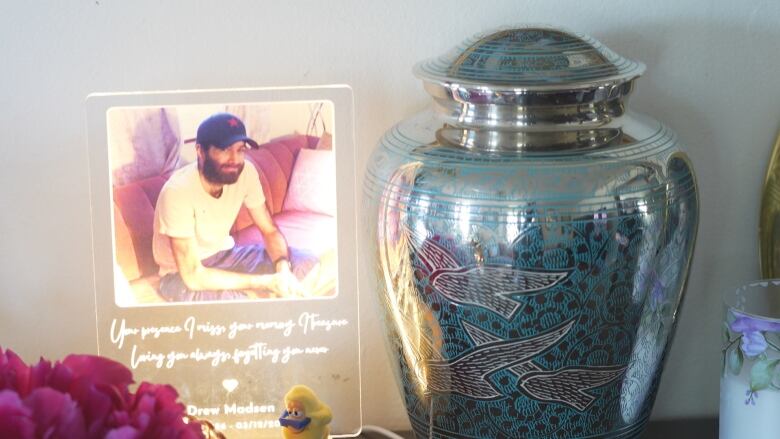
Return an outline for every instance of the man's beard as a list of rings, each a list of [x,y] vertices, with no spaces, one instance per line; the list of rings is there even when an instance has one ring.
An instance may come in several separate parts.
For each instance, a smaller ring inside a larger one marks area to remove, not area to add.
[[[227,172],[223,172],[216,164],[216,163],[207,156],[204,157],[202,171],[204,176],[209,183],[220,184],[232,184],[236,183],[244,167],[243,163],[239,164],[237,171]]]

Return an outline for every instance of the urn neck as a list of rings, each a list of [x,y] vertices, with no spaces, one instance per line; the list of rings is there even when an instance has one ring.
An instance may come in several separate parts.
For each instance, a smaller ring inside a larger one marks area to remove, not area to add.
[[[467,39],[447,54],[422,61],[415,66],[414,72],[424,83],[425,89],[434,98],[434,109],[443,121],[443,128],[438,132],[441,143],[475,149],[498,150],[562,150],[600,147],[620,140],[620,119],[626,111],[625,104],[635,81],[644,71],[644,65],[618,55],[587,35],[547,26],[527,25],[499,29]]]
[[[459,84],[425,83],[426,90],[434,97],[434,110],[442,121],[442,128],[437,131],[437,138],[443,145],[464,147],[475,150],[500,151],[557,151],[589,149],[615,145],[621,141],[621,119],[626,111],[627,99],[634,86],[633,80],[619,83],[596,84],[578,89],[554,90],[492,89],[488,87],[471,87]]]

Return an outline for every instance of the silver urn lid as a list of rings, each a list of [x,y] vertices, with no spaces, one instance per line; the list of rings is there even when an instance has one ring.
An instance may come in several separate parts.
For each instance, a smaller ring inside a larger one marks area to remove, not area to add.
[[[485,150],[566,150],[609,146],[621,141],[621,132],[618,119],[625,113],[626,98],[632,90],[634,82],[645,70],[644,64],[622,57],[588,35],[546,26],[534,25],[501,29],[473,36],[446,54],[420,62],[414,68],[415,75],[423,80],[426,91],[434,98],[436,111],[446,123],[436,136],[443,144]]]

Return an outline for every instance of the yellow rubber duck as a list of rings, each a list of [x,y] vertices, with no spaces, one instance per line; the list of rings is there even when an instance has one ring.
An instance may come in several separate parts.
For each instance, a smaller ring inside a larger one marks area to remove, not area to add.
[[[279,420],[282,427],[282,435],[284,439],[327,439],[329,434],[329,424],[332,419],[332,413],[330,407],[319,400],[314,392],[308,387],[304,385],[296,385],[286,394],[284,400],[286,409]]]

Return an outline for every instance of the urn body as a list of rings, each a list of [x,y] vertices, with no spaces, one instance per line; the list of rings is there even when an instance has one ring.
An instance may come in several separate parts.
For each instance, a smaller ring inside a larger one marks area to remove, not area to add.
[[[648,419],[673,331],[691,260],[698,219],[698,198],[693,170],[674,133],[663,124],[627,109],[627,98],[643,65],[629,64],[588,36],[547,28],[512,28],[474,37],[449,54],[417,65],[416,71],[435,100],[432,107],[397,124],[384,135],[371,158],[365,179],[365,236],[389,338],[390,355],[416,437],[469,438],[541,438],[638,437]],[[596,79],[586,77],[587,69],[596,70]]]

